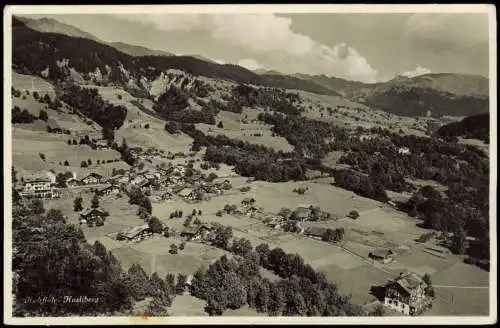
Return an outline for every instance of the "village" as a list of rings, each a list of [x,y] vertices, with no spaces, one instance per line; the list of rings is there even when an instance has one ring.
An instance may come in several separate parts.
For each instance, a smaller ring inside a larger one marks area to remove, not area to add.
[[[244,196],[251,187],[233,188],[229,179],[219,179],[215,173],[205,174],[193,167],[194,160],[183,154],[165,154],[159,151],[148,150],[144,151],[134,149],[133,154],[142,164],[132,166],[129,170],[114,170],[113,175],[108,177],[92,172],[79,178],[74,173],[62,183],[54,172],[47,172],[34,176],[22,177],[18,192],[23,199],[37,199],[56,200],[61,198],[74,199],[79,204],[75,211],[75,218],[80,225],[99,230],[113,214],[113,210],[103,208],[99,203],[99,199],[118,199],[138,192],[148,198],[152,204],[180,202],[194,206],[215,197],[227,194],[240,195],[240,202],[235,204],[226,204],[214,213],[211,220],[206,221],[201,210],[195,208],[191,213],[184,215],[181,210],[170,213],[169,220],[185,218],[182,228],[177,224],[175,228],[164,223],[165,219],[159,220],[139,207],[138,216],[143,219],[143,223],[117,231],[108,232],[104,234],[122,245],[133,245],[160,238],[177,240],[179,245],[172,243],[168,251],[171,256],[183,251],[187,243],[195,243],[213,245],[228,226],[213,220],[213,217],[221,219],[226,216],[251,220],[276,233],[292,235],[334,245],[340,249],[344,249],[346,231],[341,225],[336,228],[308,225],[308,223],[326,223],[339,221],[339,217],[310,204],[298,206],[294,209],[283,208],[277,213],[266,211],[258,205],[254,198]],[[388,280],[379,302],[389,310],[408,315],[418,315],[432,306],[432,297],[429,297],[429,282],[424,281],[421,275],[414,272],[408,271]],[[363,259],[381,267],[391,264],[398,253],[393,249],[381,247],[374,247],[366,254],[362,255]],[[79,199],[83,194],[93,198],[90,206],[84,207]],[[360,214],[354,209],[346,215],[346,219],[356,221]],[[184,163],[174,163],[175,157],[184,157]],[[367,308],[373,307],[373,303],[366,304]],[[153,162],[163,161],[153,166]],[[188,281],[193,277],[188,274]]]

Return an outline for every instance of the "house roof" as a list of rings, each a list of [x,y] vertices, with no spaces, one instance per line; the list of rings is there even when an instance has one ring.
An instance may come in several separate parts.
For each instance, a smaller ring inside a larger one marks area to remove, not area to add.
[[[325,233],[327,229],[322,227],[307,227],[304,232],[305,234],[315,236],[322,237],[324,233]]]
[[[393,252],[389,249],[383,248],[378,248],[371,252],[373,256],[384,258],[388,257],[390,254],[391,256]]]
[[[301,218],[305,217],[309,217],[309,216],[311,213],[311,209],[304,207],[299,207],[293,212],[295,217]]]
[[[97,173],[93,172],[88,174],[82,178],[80,179],[82,180],[89,177],[102,178],[103,178],[103,176]]]
[[[121,234],[127,238],[134,238],[138,234],[143,231],[150,228],[149,227],[148,224],[144,224],[142,225],[133,227],[124,232]]]
[[[188,234],[193,235],[197,233],[199,229],[196,227],[190,227],[183,229],[181,232],[181,234]]]
[[[105,191],[105,190],[113,188],[119,188],[118,186],[113,184],[110,184],[100,189],[99,192]]]
[[[420,285],[422,284],[426,285],[426,284],[420,276],[415,273],[411,272],[406,272],[401,274],[397,278],[392,281],[397,284],[401,287],[407,292],[410,293]]]
[[[140,187],[143,187],[148,185],[151,184],[151,181],[147,180],[143,180],[145,181],[141,181],[139,184]]]
[[[33,175],[25,177],[24,176],[24,181],[25,183],[42,182],[50,182],[52,181],[48,176],[39,174],[41,175]]]
[[[192,188],[185,188],[183,189],[179,192],[180,197],[181,196],[188,196],[195,190]]]

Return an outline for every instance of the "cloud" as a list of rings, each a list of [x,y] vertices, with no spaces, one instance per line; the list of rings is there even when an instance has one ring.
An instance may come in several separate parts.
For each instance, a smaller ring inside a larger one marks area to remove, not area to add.
[[[250,70],[256,70],[262,68],[264,68],[254,60],[249,58],[245,58],[245,59],[240,60],[237,64]]]
[[[200,30],[205,31],[214,39],[222,41],[246,51],[250,54],[279,58],[280,61],[287,62],[289,67],[296,67],[297,71],[287,73],[302,72],[312,74],[322,74],[367,82],[375,82],[377,73],[368,63],[366,59],[353,48],[343,43],[332,46],[321,44],[308,36],[292,31],[292,19],[288,17],[279,17],[272,14],[178,14],[151,15],[122,15],[116,16],[129,20],[152,25],[161,30],[168,31],[189,31]]]
[[[171,14],[167,15],[163,14],[136,14],[138,15],[130,14],[116,14],[115,17],[131,21],[138,22],[145,25],[152,25],[161,30],[168,31],[188,31],[195,30],[201,27],[202,23],[202,17],[198,14]]]
[[[422,75],[431,73],[431,70],[427,68],[419,66],[416,69],[402,73],[401,76],[409,77],[410,78]]]
[[[413,14],[408,20],[405,29],[405,31],[411,42],[418,46],[430,48],[429,50],[440,51],[475,47],[479,45],[487,45],[489,39],[488,14],[471,13],[467,14],[457,13],[453,14]]]

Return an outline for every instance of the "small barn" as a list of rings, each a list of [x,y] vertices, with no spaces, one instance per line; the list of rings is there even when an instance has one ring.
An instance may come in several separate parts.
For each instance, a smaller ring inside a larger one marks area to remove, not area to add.
[[[89,226],[102,226],[104,223],[106,216],[108,215],[107,212],[100,208],[88,208],[81,212],[80,217],[80,224],[84,224],[85,223]]]
[[[137,242],[143,240],[147,237],[152,235],[152,233],[147,223],[142,225],[133,227],[123,232],[120,232],[117,236],[117,240],[133,241]]]
[[[369,257],[373,260],[381,262],[385,264],[391,262],[393,259],[393,254],[392,250],[384,248],[378,248],[373,251],[369,253]]]
[[[98,191],[97,193],[101,196],[108,195],[115,195],[120,193],[120,187],[116,185],[109,185],[99,190]]]

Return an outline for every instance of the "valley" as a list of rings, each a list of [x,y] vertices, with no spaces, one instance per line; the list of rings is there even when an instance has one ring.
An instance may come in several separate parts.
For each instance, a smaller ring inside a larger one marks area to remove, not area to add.
[[[354,82],[299,75],[288,78],[252,72],[236,65],[220,65],[192,57],[165,55],[152,56],[147,50],[112,46],[83,38],[77,54],[70,48],[76,41],[75,36],[37,31],[35,26],[16,21],[13,34],[12,117],[13,215],[17,264],[29,268],[27,253],[46,254],[30,247],[40,241],[25,231],[39,231],[61,257],[71,254],[94,271],[89,275],[105,288],[91,287],[92,293],[107,295],[106,313],[115,315],[228,316],[274,316],[279,315],[348,316],[403,315],[388,305],[383,288],[405,271],[427,279],[425,298],[432,299],[432,307],[421,311],[427,316],[481,316],[489,314],[489,167],[488,148],[484,119],[468,120],[463,117],[488,112],[484,81],[478,77],[432,75],[366,87]],[[399,87],[423,95],[417,104],[404,104],[406,94],[395,92]],[[57,265],[65,275],[77,271],[78,265],[62,261]],[[439,93],[447,93],[433,112],[426,112]],[[85,283],[69,279],[68,287],[79,291]],[[86,240],[58,249],[59,241]],[[35,308],[18,310],[39,314]],[[371,309],[382,305],[382,314]],[[38,49],[33,40],[46,44]],[[23,280],[24,287],[36,280]],[[44,197],[36,190],[40,183]]]

